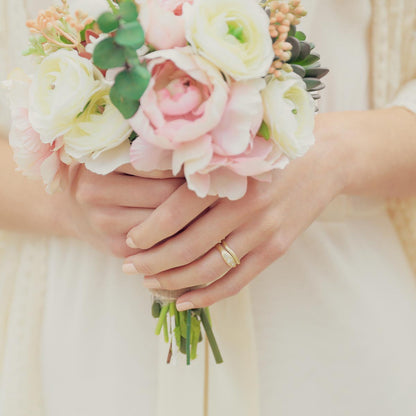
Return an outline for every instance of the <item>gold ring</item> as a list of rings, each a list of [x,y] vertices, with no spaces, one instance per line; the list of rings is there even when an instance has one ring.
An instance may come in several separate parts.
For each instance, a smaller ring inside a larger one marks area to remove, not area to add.
[[[221,244],[228,252],[231,255],[235,261],[238,266],[241,263],[239,258],[236,254],[225,241],[224,239],[221,243]]]
[[[238,257],[232,249],[223,241],[223,242],[217,244],[216,247],[220,253],[224,261],[229,267],[234,268],[241,263]]]

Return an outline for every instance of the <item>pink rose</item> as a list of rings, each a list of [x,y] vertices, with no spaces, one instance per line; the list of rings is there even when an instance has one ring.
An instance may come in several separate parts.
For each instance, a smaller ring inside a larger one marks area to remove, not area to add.
[[[257,136],[263,117],[263,107],[261,91],[265,86],[265,81],[261,79],[226,84],[221,74],[204,59],[194,55],[188,48],[167,51],[161,51],[150,56],[151,61],[150,66],[153,76],[150,85],[141,101],[141,108],[131,122],[133,128],[139,136],[133,143],[131,150],[131,162],[138,170],[149,171],[157,169],[164,170],[172,170],[176,176],[183,167],[188,186],[199,196],[216,195],[234,200],[243,197],[246,191],[248,177],[264,180],[270,179],[271,170],[285,167],[288,160],[273,142]]]
[[[193,0],[143,0],[139,1],[140,9],[140,16],[139,18],[145,33],[146,41],[156,49],[169,49],[175,47],[183,47],[187,45],[185,34],[185,22],[182,13],[183,4],[188,3],[192,4]]]
[[[39,133],[34,130],[29,120],[28,99],[30,83],[30,79],[18,70],[14,75],[16,78],[6,82],[6,86],[9,90],[9,97],[10,101],[12,122],[9,137],[9,142],[14,154],[14,159],[20,171],[26,176],[33,178],[42,178],[48,192],[53,192],[59,188],[60,182],[60,172],[63,165],[60,159],[60,154],[62,145],[57,139],[50,144],[46,144],[41,141]]]

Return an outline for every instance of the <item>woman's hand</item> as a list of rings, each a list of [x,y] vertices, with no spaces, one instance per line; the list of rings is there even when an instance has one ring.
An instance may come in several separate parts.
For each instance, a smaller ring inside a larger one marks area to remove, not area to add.
[[[306,157],[294,161],[286,170],[274,172],[272,183],[264,183],[250,179],[247,195],[239,201],[219,200],[212,198],[200,199],[183,185],[144,222],[129,232],[129,245],[145,251],[125,259],[125,272],[139,272],[146,275],[144,282],[146,287],[173,290],[202,285],[210,285],[187,293],[176,302],[179,310],[208,306],[221,299],[235,294],[271,263],[283,255],[299,234],[303,232],[343,187],[343,174],[336,159],[332,139],[322,137]],[[241,259],[241,265],[231,271],[215,247],[223,238]],[[210,206],[209,210],[197,220],[193,220]]]
[[[105,176],[95,174],[87,170],[82,164],[68,169],[66,177],[66,184],[63,198],[62,211],[60,217],[66,224],[67,233],[75,237],[89,242],[97,248],[111,253],[119,257],[125,257],[139,251],[137,249],[133,250],[126,245],[126,234],[134,226],[141,223],[184,182],[181,178],[168,178],[166,174],[155,172],[148,174],[148,178],[133,175],[143,175],[129,166],[125,166],[117,171]]]
[[[387,110],[322,114],[318,116],[315,132],[318,142],[305,157],[294,161],[283,171],[276,171],[271,183],[250,182],[247,195],[239,201],[220,200],[215,203],[215,198],[199,199],[183,185],[144,222],[130,231],[128,235],[128,245],[145,251],[125,259],[124,271],[128,273],[140,272],[146,275],[144,282],[146,287],[173,290],[202,285],[210,286],[190,291],[178,299],[177,306],[179,310],[204,307],[237,293],[265,268],[285,253],[292,243],[314,220],[334,197],[341,192],[375,194],[389,196],[408,194],[415,191],[414,182],[408,180],[415,175],[416,145],[414,138],[415,117],[404,109],[394,108]],[[230,270],[215,247],[223,238],[242,260],[237,268]]]

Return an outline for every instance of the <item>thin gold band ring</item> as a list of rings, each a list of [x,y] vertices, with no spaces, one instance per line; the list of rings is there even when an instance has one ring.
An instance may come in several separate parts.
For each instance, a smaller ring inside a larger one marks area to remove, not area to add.
[[[229,267],[233,268],[237,267],[240,263],[240,260],[234,251],[226,244],[224,240],[222,242],[217,244],[216,247],[220,253],[224,261]]]

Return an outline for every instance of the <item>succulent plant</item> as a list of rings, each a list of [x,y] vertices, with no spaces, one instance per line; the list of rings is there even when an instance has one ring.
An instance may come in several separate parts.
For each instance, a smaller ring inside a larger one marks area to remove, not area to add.
[[[302,31],[297,31],[295,26],[292,25],[286,41],[292,45],[291,51],[291,56],[287,63],[292,67],[293,71],[303,78],[309,92],[310,92],[314,99],[320,99],[319,91],[325,88],[325,84],[320,80],[329,73],[329,69],[321,67],[320,59],[320,55],[313,51],[315,45],[311,42],[306,42],[306,36]]]

